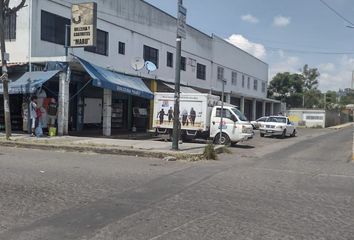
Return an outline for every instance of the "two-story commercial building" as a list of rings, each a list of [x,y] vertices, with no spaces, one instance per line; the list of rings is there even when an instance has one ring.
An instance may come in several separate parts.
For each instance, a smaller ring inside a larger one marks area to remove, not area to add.
[[[66,25],[70,25],[72,4],[81,2],[74,0],[29,0],[28,6],[9,18],[6,29],[7,51],[10,55],[10,79],[16,80],[10,90],[12,103],[11,108],[14,121],[22,128],[26,130],[26,123],[20,123],[20,116],[26,115],[26,105],[29,94],[39,94],[45,103],[47,98],[56,98],[59,102],[58,127],[60,132],[65,133],[70,130],[79,132],[85,129],[103,129],[104,135],[110,135],[111,132],[135,129],[147,129],[151,126],[152,116],[153,93],[157,91],[174,91],[176,47],[176,18],[142,0],[97,0],[98,13],[97,28],[97,47],[69,48],[67,57],[65,51]],[[182,92],[203,92],[221,95],[222,80],[226,81],[225,90],[225,101],[238,106],[250,120],[265,115],[270,115],[280,110],[280,103],[267,98],[268,65],[264,62],[215,35],[208,35],[190,26],[187,26],[187,37],[182,44],[181,75]],[[153,62],[157,67],[156,71],[150,72],[145,68],[137,71],[133,68],[131,62],[138,57]]]

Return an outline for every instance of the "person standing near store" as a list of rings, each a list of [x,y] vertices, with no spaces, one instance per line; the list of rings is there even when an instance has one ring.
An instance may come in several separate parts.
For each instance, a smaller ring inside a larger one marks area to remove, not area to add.
[[[37,98],[38,97],[34,96],[32,97],[31,98],[30,107],[30,111],[29,116],[31,128],[30,132],[31,136],[35,136],[36,121],[37,117]]]
[[[51,100],[49,104],[48,105],[48,109],[47,113],[48,117],[48,129],[52,127],[55,127],[57,116],[57,112],[58,106],[56,101],[55,98],[51,98]]]

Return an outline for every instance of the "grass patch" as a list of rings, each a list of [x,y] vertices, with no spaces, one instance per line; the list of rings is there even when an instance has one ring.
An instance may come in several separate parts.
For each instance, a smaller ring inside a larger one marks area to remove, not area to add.
[[[208,143],[208,145],[206,145],[203,153],[204,158],[208,160],[217,160],[217,154],[215,150],[214,145],[212,143]]]

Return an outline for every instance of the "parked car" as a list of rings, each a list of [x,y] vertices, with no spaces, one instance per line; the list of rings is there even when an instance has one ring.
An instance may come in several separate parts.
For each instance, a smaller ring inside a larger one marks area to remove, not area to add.
[[[259,129],[259,128],[262,122],[263,123],[269,118],[267,117],[261,117],[254,121],[251,121],[251,123],[253,127],[253,129]]]
[[[282,138],[286,136],[288,136],[295,137],[297,132],[296,129],[295,125],[290,121],[288,117],[282,116],[271,116],[265,121],[267,122],[262,123],[260,127],[260,136],[263,137],[266,135],[269,136],[278,136]]]

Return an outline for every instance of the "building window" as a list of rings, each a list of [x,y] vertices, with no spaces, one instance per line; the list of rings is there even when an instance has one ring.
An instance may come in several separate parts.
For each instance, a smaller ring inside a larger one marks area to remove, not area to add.
[[[242,75],[242,86],[244,89],[245,85],[245,77],[246,76]]]
[[[173,65],[173,53],[169,52],[167,52],[167,67],[171,67],[172,69]]]
[[[186,71],[186,58],[185,57],[181,57],[181,64],[180,68],[182,71]]]
[[[323,116],[317,115],[306,115],[306,120],[319,120],[321,121],[325,118]]]
[[[247,80],[247,88],[250,89],[250,77],[248,77]]]
[[[197,63],[197,78],[202,80],[206,80],[206,66],[202,64]]]
[[[144,45],[144,50],[143,54],[144,58],[145,61],[149,61],[155,64],[158,69],[159,57],[159,53],[158,49],[157,49]]]
[[[237,72],[232,72],[232,85],[237,85]]]
[[[50,42],[62,45],[65,45],[65,31],[66,25],[70,25],[70,19],[65,18],[42,10],[41,13],[41,40]],[[69,38],[70,34],[68,34]]]
[[[119,54],[124,55],[125,55],[125,43],[121,42],[119,42],[119,46],[118,47],[119,49],[118,50]]]
[[[258,88],[258,80],[256,79],[254,79],[254,90],[256,90],[257,92]]]
[[[108,32],[107,32],[97,29],[97,42],[95,47],[85,47],[84,50],[90,52],[102,55],[108,56],[108,46],[109,42],[108,41],[109,37]]]
[[[224,68],[220,67],[218,67],[217,70],[217,79],[223,81],[224,79]]]
[[[262,82],[262,92],[264,93],[266,90],[266,83],[264,82]]]
[[[4,24],[5,41],[6,40],[10,40],[8,41],[15,40],[16,40],[16,13],[11,13],[11,14],[6,16]]]

